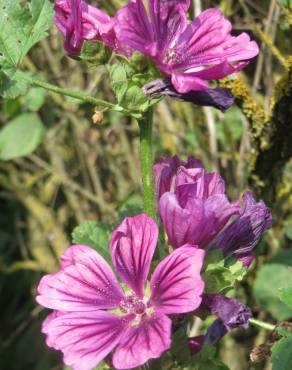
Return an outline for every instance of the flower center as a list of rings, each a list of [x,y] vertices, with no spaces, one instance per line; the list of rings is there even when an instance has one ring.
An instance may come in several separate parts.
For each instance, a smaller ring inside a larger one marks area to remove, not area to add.
[[[162,61],[167,64],[169,63],[174,64],[175,64],[179,63],[181,58],[180,59],[180,55],[176,52],[176,50],[170,48],[165,56],[164,60]]]
[[[141,315],[141,314],[145,313],[147,307],[143,300],[134,294],[128,296],[120,302],[120,310],[127,314],[137,314]]]

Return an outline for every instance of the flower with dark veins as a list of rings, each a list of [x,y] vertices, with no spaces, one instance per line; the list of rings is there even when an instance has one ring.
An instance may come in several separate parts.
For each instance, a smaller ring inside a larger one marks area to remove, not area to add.
[[[257,55],[259,51],[258,45],[245,33],[235,36],[231,35],[232,26],[219,9],[211,8],[204,11],[190,23],[187,18],[187,13],[189,6],[189,0],[148,0],[146,9],[142,0],[133,0],[117,12],[114,29],[122,51],[129,56],[135,51],[139,51],[153,60],[161,72],[170,77],[172,85],[177,93],[183,94],[193,91],[208,89],[208,81],[220,79],[241,70],[247,65],[249,60]]]
[[[65,37],[65,48],[70,55],[79,55],[84,40],[101,40],[116,52],[125,56],[129,57],[135,52],[139,52],[153,60],[160,72],[168,78],[154,81],[144,87],[144,91],[151,97],[155,96],[169,95],[180,100],[189,101],[199,105],[212,106],[224,112],[233,102],[233,97],[227,89],[209,87],[209,81],[221,79],[229,75],[240,71],[248,64],[250,59],[256,56],[259,51],[257,43],[251,40],[247,33],[242,33],[237,36],[231,36],[232,26],[219,9],[211,8],[204,11],[191,22],[187,18],[187,12],[189,8],[189,0],[148,0],[144,2],[140,0],[132,0],[111,18],[108,14],[88,4],[82,0],[57,0],[55,7],[55,23]]]
[[[42,330],[47,336],[47,345],[63,352],[65,364],[77,370],[92,370],[108,355],[113,352],[112,361],[115,369],[127,369],[139,367],[152,358],[157,358],[171,346],[171,321],[168,315],[192,312],[200,306],[204,285],[200,273],[204,257],[204,251],[194,246],[186,245],[170,254],[160,262],[154,271],[148,285],[147,279],[158,236],[158,228],[155,222],[145,214],[126,219],[114,230],[110,243],[110,251],[114,267],[124,284],[121,286],[107,262],[93,249],[84,245],[76,245],[67,249],[61,258],[61,267],[58,272],[44,276],[39,283],[37,301],[43,306],[55,310],[46,318]]]

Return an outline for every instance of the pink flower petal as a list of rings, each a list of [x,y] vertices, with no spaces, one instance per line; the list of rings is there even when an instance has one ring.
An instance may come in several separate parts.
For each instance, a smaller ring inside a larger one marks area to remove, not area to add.
[[[144,6],[141,0],[132,1],[118,11],[116,16],[115,31],[118,41],[121,46],[120,53],[127,55],[131,55],[134,51],[138,51],[147,55],[155,54],[152,28],[150,23]]]
[[[223,179],[218,173],[214,172],[210,173],[207,173],[205,177],[205,185],[207,188],[207,197],[209,197],[216,194],[224,194],[225,192],[225,183]]]
[[[163,194],[159,201],[159,211],[162,222],[168,237],[168,241],[173,248],[177,248],[187,243],[196,244],[200,239],[201,231],[204,220],[204,202],[200,199],[188,199],[189,208],[193,208],[191,212],[187,209],[180,206],[176,194],[171,192],[168,192]]]
[[[180,36],[174,51],[175,58],[172,65],[173,69],[179,70],[183,69],[187,70],[192,68],[220,64],[226,62],[235,62],[245,60],[252,58],[258,54],[259,50],[256,42],[250,40],[249,36],[245,32],[236,37],[231,36],[232,27],[230,22],[225,18],[220,10],[211,8],[201,13],[192,23],[188,25],[184,32]]]
[[[113,48],[115,44],[115,35],[113,31],[113,27],[114,23],[108,14],[97,8],[88,4],[81,0],[57,0],[55,3],[55,23],[58,28],[63,34],[65,38],[64,46],[67,52],[71,55],[79,55],[84,41],[87,40],[93,40],[100,39]]]
[[[204,283],[200,275],[205,253],[202,249],[198,249],[194,246],[190,245],[186,245],[177,249],[159,263],[152,276],[150,285],[152,293],[150,300],[150,304],[155,307],[156,312],[161,312],[165,314],[183,313],[192,311],[199,307],[201,301],[201,297],[204,287]]]
[[[204,90],[208,88],[208,83],[200,78],[192,75],[191,73],[183,73],[179,74],[174,72],[171,76],[171,81],[175,88],[179,93],[186,93],[190,91],[197,90]]]
[[[62,315],[62,313],[58,311],[54,311],[46,317],[42,324],[42,331],[43,333],[47,333],[49,329],[50,325],[51,322],[56,318]],[[46,339],[46,344],[50,347],[58,350],[59,349],[59,345],[54,340],[54,338],[48,337]]]
[[[67,249],[61,258],[63,266],[59,272],[44,276],[41,280],[38,287],[38,295],[36,299],[38,303],[46,307],[62,311],[89,311],[99,309],[113,308],[117,307],[124,296],[120,286],[108,263],[93,249],[84,245],[76,245]]]
[[[239,203],[230,203],[224,194],[218,194],[212,195],[206,199],[196,198],[194,193],[196,189],[192,184],[186,184],[176,188],[176,193],[169,192],[163,194],[159,201],[159,210],[162,222],[168,237],[169,242],[172,247],[177,248],[187,243],[198,245],[205,248],[211,240],[218,234],[233,215],[238,215],[240,211]]]
[[[223,62],[212,67],[202,69],[202,70],[195,72],[191,73],[187,73],[184,75],[195,78],[200,78],[204,80],[214,80],[221,79],[227,76],[238,72],[247,66],[248,62],[243,62],[239,63],[234,66],[225,60],[224,62]]]
[[[56,317],[50,317],[43,326],[43,333],[46,334],[48,345],[62,351],[64,355],[64,360],[65,364],[71,367],[75,370],[91,370],[97,366],[97,364],[105,358],[119,342],[125,330],[131,321],[133,317],[120,317],[111,313],[103,311],[97,311],[93,312],[75,312],[62,314]]]
[[[116,369],[129,369],[138,367],[145,363],[152,358],[159,358],[163,352],[170,348],[171,342],[170,338],[171,336],[171,320],[166,316],[161,314],[159,315],[155,314],[151,316],[143,316],[139,325],[129,328],[116,349],[113,356],[113,364]]]
[[[126,218],[117,229],[113,232],[110,244],[110,250],[113,262],[117,272],[128,286],[133,289],[138,296],[143,297],[144,288],[147,278],[150,266],[157,242],[158,234],[158,227],[151,217],[143,214],[130,218]]]
[[[189,0],[180,1],[178,0],[165,1],[157,0],[148,0],[149,17],[146,11],[142,0],[134,0],[118,11],[116,18],[115,31],[121,50],[124,54],[128,55],[135,51],[138,51],[144,54],[157,59],[162,62],[167,51],[171,44],[173,44],[180,34],[185,28],[187,23],[186,12],[189,6]]]

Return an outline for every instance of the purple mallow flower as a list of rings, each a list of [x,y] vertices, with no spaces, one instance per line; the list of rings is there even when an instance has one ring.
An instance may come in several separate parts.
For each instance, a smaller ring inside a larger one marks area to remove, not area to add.
[[[153,166],[159,213],[170,243],[175,249],[186,243],[197,245],[203,248],[220,248],[225,256],[233,256],[243,261],[244,265],[248,266],[252,259],[253,251],[265,231],[271,227],[272,220],[270,211],[262,201],[257,203],[250,192],[244,193],[242,208],[240,202],[230,203],[225,194],[225,186],[224,181],[218,173],[206,173],[200,162],[190,157],[186,163],[181,162],[177,156],[172,158],[163,158]]]
[[[249,319],[251,316],[251,310],[245,306],[237,300],[233,298],[228,298],[221,294],[204,294],[202,303],[201,308],[206,310],[210,313],[218,317],[208,329],[205,340],[208,344],[214,344],[218,342],[226,333],[234,329],[239,328],[247,329],[249,325]]]
[[[114,42],[115,40],[113,28],[113,21],[108,14],[95,7],[92,6],[81,0],[57,0],[55,4],[55,23],[58,28],[63,34],[65,38],[65,42],[64,45],[65,49],[69,55],[79,55],[84,41],[89,40],[101,40],[106,44],[114,48]]]
[[[158,206],[160,215],[171,246],[178,248],[187,242],[192,244],[199,245],[203,248],[207,246],[212,240],[223,228],[232,216],[239,215],[240,211],[239,202],[230,203],[225,194],[225,188],[223,179],[216,173],[206,173],[200,162],[190,159],[185,166],[182,164],[177,167],[174,176],[167,175],[167,171],[173,169],[179,159],[175,158],[170,160],[164,158],[158,164],[154,165],[154,173],[158,173],[160,168],[165,168],[161,173],[161,178],[156,179],[156,184],[160,184],[158,192]],[[167,184],[171,177],[171,185],[167,191]]]
[[[171,346],[171,321],[168,315],[193,311],[200,305],[204,284],[200,276],[205,251],[186,244],[170,254],[156,267],[148,286],[147,279],[158,236],[158,227],[150,217],[142,214],[131,218],[126,218],[118,228],[113,232],[110,243],[110,251],[114,267],[124,284],[120,285],[108,263],[94,250],[84,245],[76,245],[67,249],[61,258],[61,269],[57,272],[43,277],[39,284],[37,300],[39,304],[54,310],[45,321],[42,329],[47,337],[47,345],[63,352],[64,362],[75,370],[91,370],[113,351],[112,362],[115,369],[127,369],[140,366],[150,359],[158,357]]]
[[[84,40],[100,39],[116,52],[130,57],[136,51],[140,52],[154,61],[160,72],[169,78],[168,86],[160,90],[160,95],[169,95],[182,100],[190,101],[196,104],[213,106],[224,111],[233,103],[232,96],[224,89],[209,89],[208,81],[217,80],[239,71],[247,65],[249,60],[257,55],[259,51],[257,43],[251,40],[247,33],[242,33],[238,36],[231,36],[232,26],[219,9],[211,8],[204,11],[190,23],[187,18],[187,13],[189,6],[189,0],[148,0],[146,9],[142,0],[133,0],[118,11],[116,15],[112,18],[104,12],[79,0],[57,0],[55,8],[56,13],[55,20],[56,25],[65,36],[65,48],[70,55],[79,55]],[[154,82],[160,86],[162,80]],[[151,93],[147,84],[145,90]],[[154,86],[157,94],[158,87]],[[197,93],[204,90],[205,93]],[[153,91],[153,81],[151,87]]]
[[[258,45],[250,39],[246,33],[242,33],[238,36],[231,36],[232,26],[219,9],[211,8],[202,12],[194,21],[188,22],[187,13],[189,6],[189,0],[148,0],[146,10],[142,0],[132,0],[123,8],[119,10],[116,16],[115,30],[117,38],[125,54],[129,55],[135,51],[139,51],[154,60],[161,72],[171,77],[171,81],[176,91],[182,94],[196,90],[204,90],[208,88],[208,81],[220,79],[235,72],[239,71],[247,65],[247,61],[257,55],[259,51]]]

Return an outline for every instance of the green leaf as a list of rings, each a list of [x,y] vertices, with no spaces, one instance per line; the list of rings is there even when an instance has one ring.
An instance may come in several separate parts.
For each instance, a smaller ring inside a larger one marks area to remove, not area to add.
[[[283,337],[285,337],[292,336],[292,323],[284,321],[282,322],[280,322],[278,326],[277,326],[275,330],[276,330],[277,334]]]
[[[149,103],[148,99],[139,86],[135,85],[130,85],[128,89],[126,91],[125,96],[124,94],[123,104],[127,109],[135,111],[146,111],[149,107]]]
[[[291,370],[292,368],[292,350],[291,352],[292,344],[292,336],[290,336],[286,338],[283,338],[274,344],[272,348],[272,357],[271,355],[272,369],[275,370]]]
[[[241,261],[237,261],[233,258],[224,259],[221,250],[214,250],[206,254],[206,258],[204,263],[204,267],[202,275],[205,282],[205,293],[226,293],[230,290],[234,288],[235,281],[241,281],[246,274],[247,270],[243,265]]]
[[[18,116],[14,119],[7,123],[4,127],[0,132],[0,160],[7,160],[24,156],[29,155],[35,150],[42,141],[44,137],[46,131],[44,126],[38,115],[29,113],[25,113]]]
[[[212,370],[229,370],[229,369],[220,359],[216,357],[216,349],[214,346],[210,346],[205,344],[202,349],[197,355],[193,356],[192,355],[192,360],[190,363],[190,365],[183,368],[185,370],[207,370],[205,369]]]
[[[133,113],[132,115],[146,111],[149,107],[157,102],[157,100],[150,101],[143,91],[142,87],[148,80],[150,76],[146,73],[138,73],[130,63],[122,60],[112,65],[108,66],[110,77],[111,86],[116,96],[119,105],[125,108]]]
[[[292,265],[292,250],[281,250],[281,251],[267,262],[270,264],[279,264],[283,265],[290,266]]]
[[[113,226],[104,222],[100,222],[94,221],[89,220],[82,223],[73,230],[72,235],[72,242],[75,244],[84,244],[96,249],[98,253],[104,257],[108,263],[112,264],[109,249],[109,240],[110,236]]]
[[[25,96],[24,99],[24,104],[26,109],[33,112],[37,112],[43,105],[45,101],[47,93],[45,89],[41,88],[31,88]]]
[[[19,96],[25,95],[29,89],[30,83],[31,74],[19,71],[10,74],[10,76],[1,71],[0,72],[0,96],[7,99],[13,99]]]
[[[10,118],[11,118],[19,114],[20,113],[21,105],[19,99],[15,98],[11,98],[13,99],[5,99],[3,102],[3,111],[4,115]]]
[[[119,219],[122,220],[126,217],[130,217],[138,214],[143,213],[143,200],[140,194],[133,194],[129,196],[119,205],[118,211],[119,213]]]
[[[182,327],[176,331],[175,332],[172,339],[172,347],[171,351],[172,353],[175,357],[178,362],[182,365],[187,364],[190,360],[191,356],[190,355],[190,351],[188,345],[188,338],[186,334],[186,328]]]
[[[47,0],[32,0],[24,5],[23,5],[21,0],[0,0],[0,63],[2,71],[9,72],[14,71],[31,48],[35,44],[42,39],[47,36],[47,32],[52,23],[53,11],[53,5]]]
[[[279,294],[279,289],[288,288],[292,288],[291,267],[279,264],[274,263],[264,265],[260,270],[257,276],[254,286],[253,293],[256,301],[260,304],[270,313],[278,320],[284,320],[292,317],[292,309],[282,302],[280,301]]]
[[[286,304],[286,305],[292,309],[292,287],[288,287],[290,288],[281,288],[279,293],[279,297],[282,302]]]
[[[134,73],[134,72],[128,64],[124,63],[116,63],[109,66],[108,66],[110,77],[111,86],[117,98],[119,104],[122,104],[121,103],[129,85],[130,78]]]

